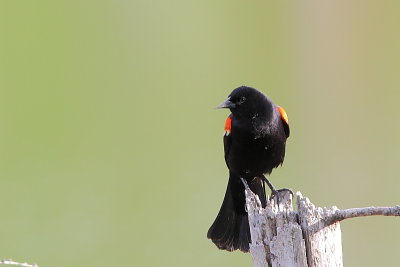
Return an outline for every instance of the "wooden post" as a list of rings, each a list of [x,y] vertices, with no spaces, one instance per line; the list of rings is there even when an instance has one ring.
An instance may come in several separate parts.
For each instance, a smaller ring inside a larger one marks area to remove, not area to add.
[[[252,242],[250,245],[250,249],[255,267],[280,266],[290,267],[294,266],[298,267],[343,266],[340,221],[344,219],[363,216],[379,215],[392,216],[400,216],[400,206],[388,207],[373,207],[339,210],[337,207],[325,208],[316,207],[308,198],[303,197],[301,193],[297,192],[297,211],[294,211],[292,205],[292,195],[287,191],[283,191],[272,199],[268,200],[265,209],[261,208],[261,203],[258,197],[249,188],[243,179],[245,186],[246,204],[246,208],[248,212],[250,229]]]
[[[307,262],[309,267],[327,266],[338,267],[343,266],[341,235],[340,223],[336,222],[327,226],[324,223],[324,218],[328,218],[334,214],[338,209],[337,207],[325,208],[315,207],[308,198],[304,197],[298,191],[297,196],[297,203],[299,218],[299,222],[303,231],[306,245]]]

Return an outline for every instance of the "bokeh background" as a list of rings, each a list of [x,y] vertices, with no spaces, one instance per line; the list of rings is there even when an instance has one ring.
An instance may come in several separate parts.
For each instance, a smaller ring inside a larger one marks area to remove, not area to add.
[[[0,257],[36,263],[41,267],[56,266],[252,266],[250,254],[221,252],[206,237],[206,233],[218,212],[227,184],[227,171],[223,158],[222,133],[227,111],[214,109],[236,86],[247,85],[261,89],[288,112],[292,135],[287,144],[287,156],[283,167],[273,172],[271,179],[277,187],[290,187],[308,196],[316,204],[322,206],[336,205],[341,208],[400,204],[398,174],[400,154],[399,88],[400,84],[400,2],[396,1],[185,1],[181,0],[127,1],[0,1]],[[373,217],[349,220],[342,223],[344,263],[348,266],[397,266],[400,234],[398,218]]]

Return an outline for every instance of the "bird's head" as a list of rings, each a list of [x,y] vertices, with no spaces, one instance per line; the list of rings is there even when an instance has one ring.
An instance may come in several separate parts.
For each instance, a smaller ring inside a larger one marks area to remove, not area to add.
[[[269,112],[264,108],[267,106],[272,106],[267,104],[271,103],[268,98],[264,94],[257,90],[253,88],[245,86],[241,86],[233,90],[226,100],[216,108],[229,108],[232,113],[237,116],[244,117],[252,117],[256,114],[263,112]]]

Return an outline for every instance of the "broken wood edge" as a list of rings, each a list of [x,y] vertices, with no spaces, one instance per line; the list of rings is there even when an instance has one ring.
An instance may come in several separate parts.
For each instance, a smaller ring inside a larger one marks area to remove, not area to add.
[[[338,209],[337,207],[323,208],[315,206],[307,197],[303,197],[301,193],[297,191],[297,200],[298,220],[302,230],[306,246],[306,250],[307,266],[311,267],[324,266],[330,266],[343,267],[343,262],[341,232],[340,223],[334,223],[328,226],[324,224],[324,218],[331,217]],[[318,231],[313,230],[318,228]]]

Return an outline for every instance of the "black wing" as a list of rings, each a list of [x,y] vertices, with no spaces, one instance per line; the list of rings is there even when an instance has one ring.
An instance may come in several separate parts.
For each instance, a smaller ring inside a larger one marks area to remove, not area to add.
[[[286,137],[287,139],[290,135],[290,130],[289,125],[286,121],[282,119],[282,122],[284,130]]]

